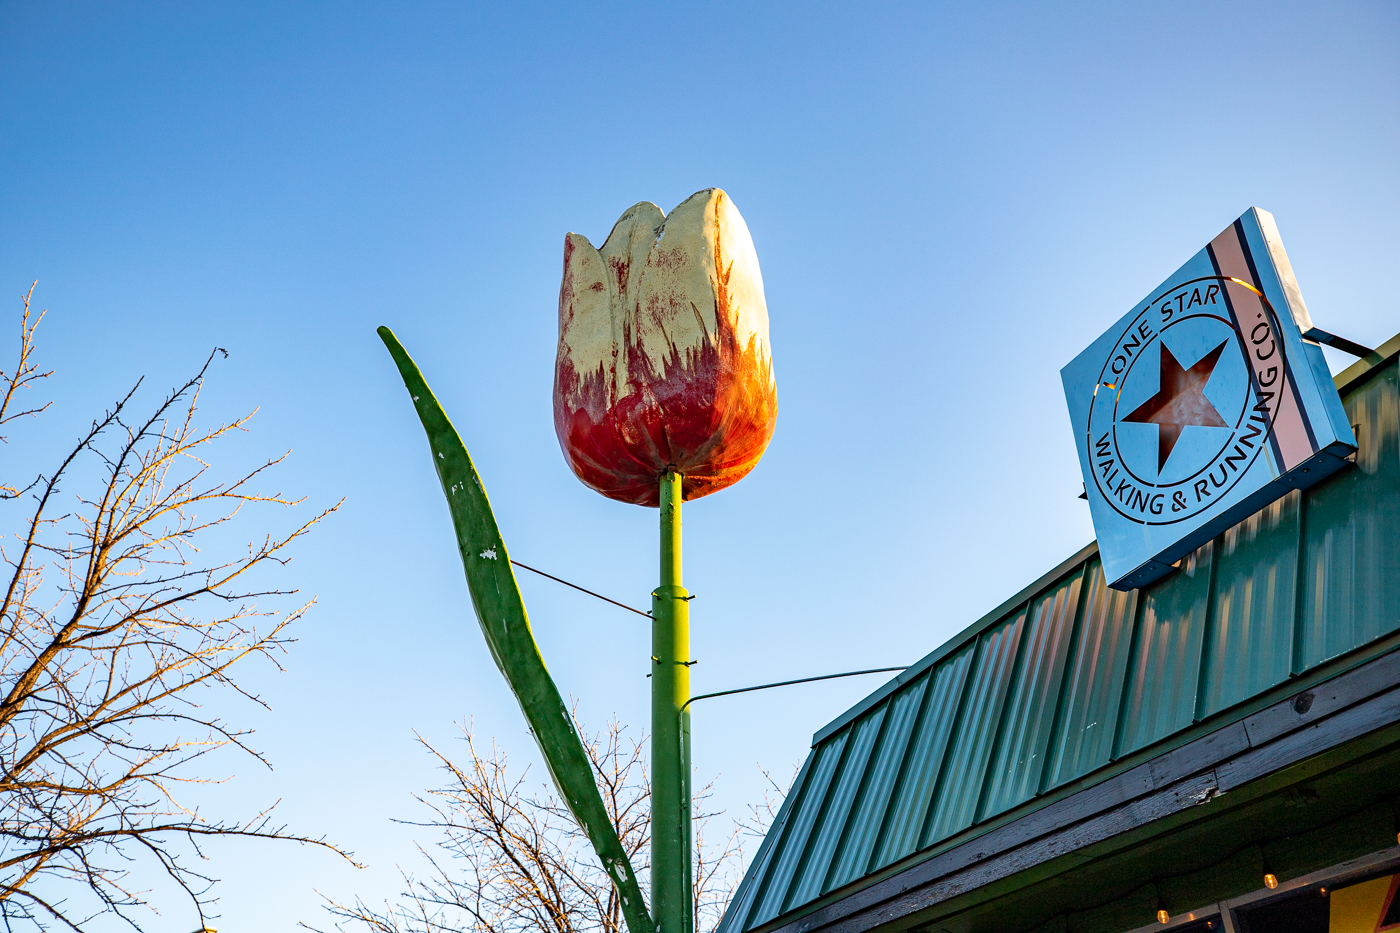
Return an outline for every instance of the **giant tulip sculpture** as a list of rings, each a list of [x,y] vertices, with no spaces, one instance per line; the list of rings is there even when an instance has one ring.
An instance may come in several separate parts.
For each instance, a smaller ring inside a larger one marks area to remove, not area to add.
[[[407,352],[387,327],[378,329],[404,381],[429,442],[437,474],[448,503],[474,608],[489,649],[520,704],[562,797],[586,833],[619,894],[629,933],[693,933],[691,889],[688,599],[681,582],[680,511],[681,500],[703,496],[737,482],[755,466],[773,433],[776,405],[765,304],[758,264],[746,225],[723,191],[707,188],[683,202],[668,216],[644,201],[625,212],[600,251],[576,234],[566,236],[554,402],[556,431],[572,469],[587,485],[614,499],[661,508],[661,584],[653,591],[652,908],[649,913],[635,875],[607,813],[574,723],[535,643],[509,558],[481,481],[462,441]]]
[[[769,346],[767,313],[758,261],[747,226],[726,193],[710,188],[694,194],[666,216],[651,202],[638,203],[623,214],[600,249],[576,233],[565,236],[554,394],[556,436],[572,469],[583,482],[608,498],[661,508],[660,585],[653,591],[652,710],[652,911],[662,933],[692,933],[692,913],[688,605],[690,596],[681,584],[681,502],[720,490],[742,479],[757,463],[772,436],[776,415],[776,393]]]

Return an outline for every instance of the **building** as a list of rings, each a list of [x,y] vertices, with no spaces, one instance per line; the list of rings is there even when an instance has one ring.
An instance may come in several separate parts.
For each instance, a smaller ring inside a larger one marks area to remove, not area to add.
[[[816,733],[810,754],[724,918],[719,933],[894,933],[898,931],[1120,933],[1153,930],[1224,930],[1242,933],[1348,933],[1400,929],[1400,521],[1400,342],[1399,336],[1335,378],[1359,444],[1354,465],[1301,492],[1295,490],[1196,550],[1171,575],[1144,589],[1123,593],[1106,588],[1093,543],[1058,566]]]

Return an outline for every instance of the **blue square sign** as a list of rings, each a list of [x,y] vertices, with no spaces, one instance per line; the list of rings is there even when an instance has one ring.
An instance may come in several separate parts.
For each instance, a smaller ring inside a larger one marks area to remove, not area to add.
[[[1171,572],[1174,563],[1211,538],[1295,488],[1304,488],[1345,466],[1356,442],[1319,345],[1302,336],[1313,328],[1271,214],[1253,207],[1201,250],[1061,371],[1105,576],[1116,589],[1138,588]]]

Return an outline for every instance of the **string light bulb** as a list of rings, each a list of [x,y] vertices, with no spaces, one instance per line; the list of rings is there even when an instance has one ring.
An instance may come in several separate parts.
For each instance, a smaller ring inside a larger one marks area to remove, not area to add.
[[[1167,924],[1170,920],[1170,916],[1167,910],[1163,908],[1159,908],[1157,912],[1157,919],[1160,924]]]
[[[1263,878],[1264,884],[1267,889],[1272,890],[1278,887],[1278,879],[1276,875],[1273,871],[1266,853],[1261,853],[1263,856],[1262,860]]]

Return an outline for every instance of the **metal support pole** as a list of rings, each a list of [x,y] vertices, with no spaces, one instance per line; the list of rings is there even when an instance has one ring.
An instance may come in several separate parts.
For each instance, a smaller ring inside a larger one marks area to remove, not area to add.
[[[652,765],[651,884],[652,912],[661,933],[693,933],[691,831],[690,713],[686,705],[690,699],[689,662],[688,592],[682,587],[681,507],[682,501],[682,477],[672,470],[660,477],[660,584],[653,593],[652,738]]]

